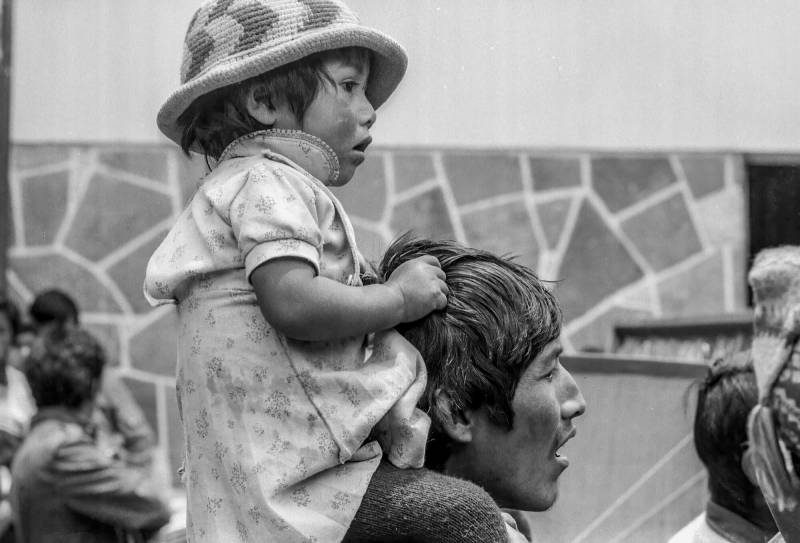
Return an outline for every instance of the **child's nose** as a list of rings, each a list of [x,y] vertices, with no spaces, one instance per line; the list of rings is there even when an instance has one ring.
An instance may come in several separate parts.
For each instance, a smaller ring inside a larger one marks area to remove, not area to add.
[[[371,128],[371,126],[375,123],[377,116],[375,110],[369,101],[365,100],[360,113],[362,122],[367,128]]]

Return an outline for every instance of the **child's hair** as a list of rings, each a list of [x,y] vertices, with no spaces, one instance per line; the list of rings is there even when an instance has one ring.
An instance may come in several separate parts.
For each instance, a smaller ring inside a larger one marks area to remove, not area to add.
[[[441,430],[442,415],[433,396],[439,388],[448,392],[455,410],[486,408],[490,419],[501,427],[512,429],[514,420],[512,401],[521,376],[545,346],[560,336],[562,320],[561,310],[554,296],[531,270],[510,260],[482,250],[465,247],[455,242],[415,239],[406,235],[391,244],[384,255],[378,271],[384,280],[403,262],[424,255],[433,255],[438,259],[450,290],[447,307],[412,323],[401,324],[396,328],[420,351],[428,370],[428,384],[420,405],[432,418],[431,434],[426,455],[426,465],[433,469],[441,467],[449,454],[449,440]]]
[[[97,389],[96,384],[101,377],[106,361],[103,349],[94,337],[86,331],[75,328],[53,327],[43,331],[34,344],[24,370],[36,403],[38,407],[57,406],[76,408],[93,397]]]
[[[246,104],[248,92],[255,86],[254,96],[256,100],[271,107],[285,104],[301,123],[306,111],[318,93],[321,85],[332,82],[330,76],[324,69],[324,61],[335,59],[357,66],[368,66],[371,59],[371,51],[357,46],[319,52],[244,81],[218,89],[196,99],[178,119],[178,123],[182,128],[181,147],[187,156],[193,145],[197,144],[203,151],[206,158],[218,159],[226,147],[237,138],[252,132],[269,128],[248,114]]]

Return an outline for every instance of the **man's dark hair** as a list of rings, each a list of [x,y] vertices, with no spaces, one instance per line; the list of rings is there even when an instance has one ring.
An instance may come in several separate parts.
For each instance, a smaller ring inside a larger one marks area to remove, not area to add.
[[[698,389],[694,425],[694,440],[697,454],[709,473],[709,491],[714,502],[747,518],[753,507],[753,498],[758,490],[749,480],[742,468],[742,459],[747,441],[747,421],[749,413],[759,400],[754,372],[747,351],[725,359],[719,359],[710,366],[704,380],[697,383]]]
[[[330,77],[324,69],[323,63],[330,58],[340,58],[346,61],[367,63],[371,54],[366,48],[350,47],[317,53],[236,84],[217,89],[196,99],[178,119],[178,123],[182,128],[181,148],[188,155],[195,142],[203,151],[206,158],[218,159],[228,145],[237,138],[252,132],[269,128],[249,115],[246,106],[247,92],[257,84],[255,97],[258,101],[269,105],[286,104],[300,122],[319,91],[320,85],[330,81]]]
[[[0,296],[0,314],[5,314],[8,318],[11,329],[12,337],[12,343],[14,342],[14,338],[19,333],[21,325],[20,314],[16,304],[11,300]]]
[[[397,329],[417,348],[425,361],[428,373],[428,385],[419,406],[432,417],[432,427],[425,464],[435,469],[440,468],[449,455],[449,440],[441,431],[442,416],[435,401],[436,390],[446,391],[451,399],[451,409],[456,412],[485,407],[491,420],[504,428],[512,429],[514,420],[512,402],[519,380],[530,364],[546,345],[560,336],[562,320],[561,311],[554,297],[531,270],[506,258],[481,250],[465,247],[455,242],[418,239],[405,235],[391,244],[384,255],[378,271],[384,281],[403,262],[424,255],[435,255],[446,275],[446,282],[450,291],[446,308],[432,313],[420,320],[399,325]]]
[[[75,301],[66,293],[57,289],[49,289],[37,294],[29,309],[29,313],[31,318],[37,326],[54,323],[60,325],[71,323],[77,324],[79,320],[79,310]]]
[[[43,330],[33,345],[24,370],[34,398],[38,407],[57,406],[76,408],[93,397],[97,390],[97,383],[101,377],[106,360],[102,347],[92,335],[83,330],[71,327],[54,327]]]

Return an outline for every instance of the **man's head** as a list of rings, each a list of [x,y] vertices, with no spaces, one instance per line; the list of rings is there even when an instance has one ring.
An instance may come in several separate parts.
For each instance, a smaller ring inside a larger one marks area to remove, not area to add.
[[[185,37],[180,87],[162,104],[157,120],[159,127],[168,137],[184,147],[217,158],[221,151],[219,137],[228,141],[269,123],[248,124],[236,127],[227,122],[227,130],[214,137],[206,133],[209,126],[217,130],[220,120],[198,118],[197,111],[209,108],[215,100],[207,95],[218,93],[224,88],[247,94],[250,86],[245,84],[259,78],[268,79],[290,65],[324,52],[354,48],[368,51],[369,60],[364,92],[371,106],[377,109],[395,89],[404,75],[407,63],[405,51],[397,42],[380,32],[362,25],[355,14],[341,0],[253,0],[244,4],[227,0],[210,0],[203,3],[192,18]],[[292,85],[304,87],[306,106],[311,102],[318,81],[312,69],[303,79],[293,81]],[[245,118],[242,111],[223,111],[233,117]],[[300,120],[304,116],[295,102],[292,107]]]
[[[483,486],[501,506],[529,510],[544,510],[551,506],[557,495],[557,479],[569,462],[556,452],[574,433],[572,419],[585,411],[585,402],[572,377],[559,363],[561,312],[556,300],[528,268],[487,252],[464,247],[454,242],[419,240],[403,237],[386,250],[379,272],[385,278],[404,261],[423,255],[436,256],[445,272],[450,293],[447,307],[416,322],[401,325],[397,328],[421,353],[428,369],[428,385],[420,406],[433,418],[426,463],[429,467],[464,477]]]
[[[753,519],[757,508],[765,509],[765,505],[758,488],[747,474],[751,468],[743,463],[748,440],[747,431],[747,421],[749,413],[759,400],[754,371],[749,359],[749,352],[741,352],[728,359],[718,359],[709,369],[704,379],[697,384],[697,401],[694,423],[694,442],[699,457],[708,471],[709,481],[708,485],[712,500],[745,518]]]
[[[78,408],[93,400],[99,388],[99,383],[106,360],[102,347],[87,331],[71,327],[52,327],[44,330],[35,341],[25,367],[25,371],[35,402],[39,408],[51,406]]]

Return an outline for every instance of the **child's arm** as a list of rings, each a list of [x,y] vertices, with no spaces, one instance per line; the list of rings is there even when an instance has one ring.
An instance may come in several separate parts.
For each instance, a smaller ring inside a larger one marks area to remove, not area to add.
[[[256,268],[250,277],[263,315],[274,328],[288,337],[300,340],[322,341],[359,335],[389,328],[403,322],[411,322],[446,306],[448,290],[445,281],[445,275],[434,256],[425,256],[407,262],[398,267],[384,284],[354,287],[345,285],[317,274],[310,264],[300,259],[284,258],[269,261]]]

